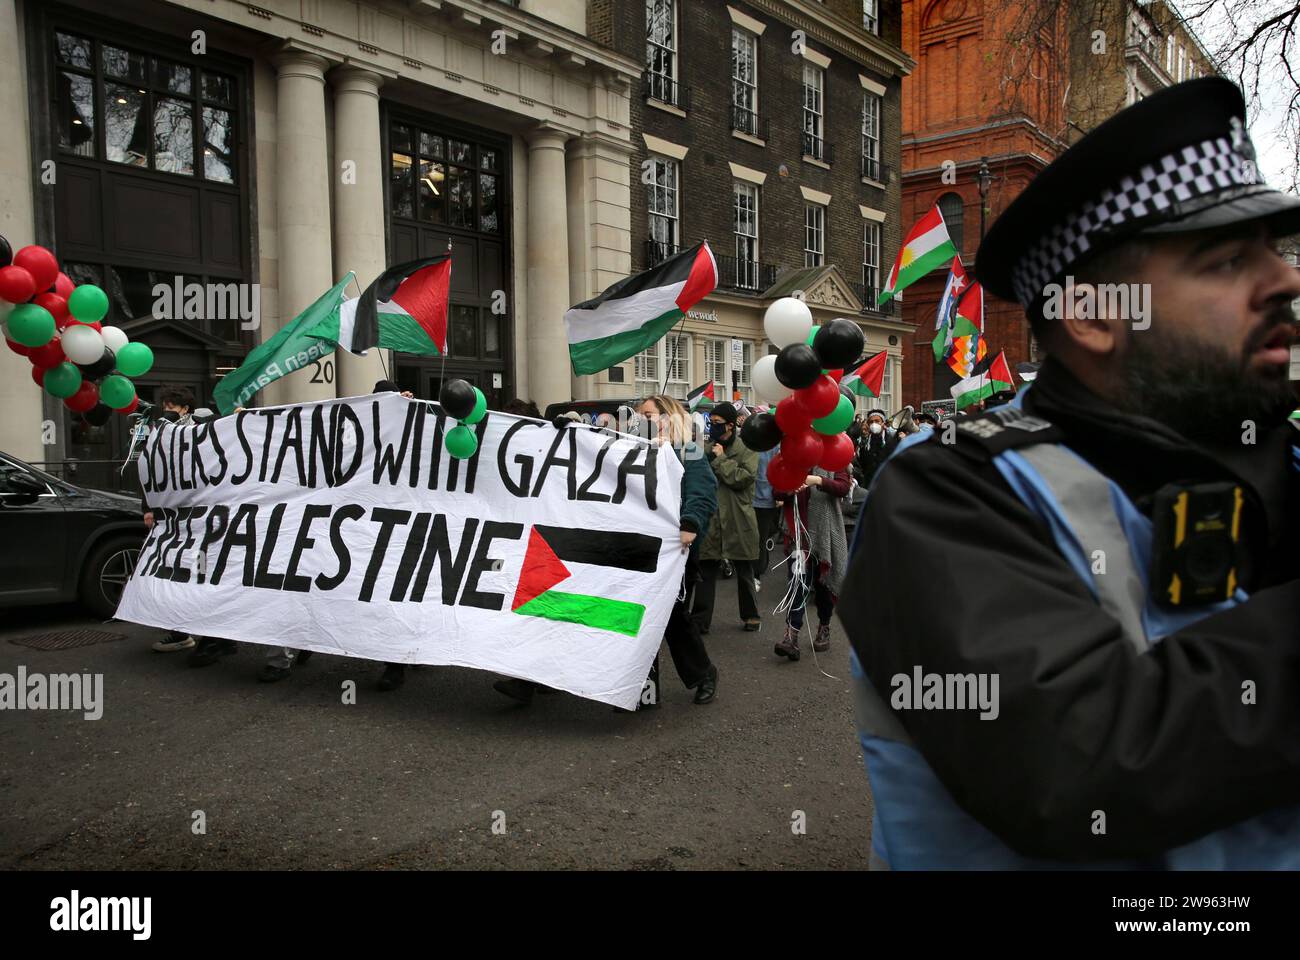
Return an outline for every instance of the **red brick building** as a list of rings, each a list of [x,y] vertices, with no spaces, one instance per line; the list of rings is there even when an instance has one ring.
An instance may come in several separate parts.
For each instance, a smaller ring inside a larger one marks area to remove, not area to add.
[[[983,157],[990,177],[985,215],[990,224],[1027,183],[1065,148],[1069,31],[1063,7],[1050,19],[1042,18],[1036,8],[1055,5],[1019,2],[998,4],[983,0],[903,0],[903,46],[918,62],[902,91],[903,116],[901,221],[905,231],[937,202],[969,274],[979,274],[975,256],[981,236],[979,174]],[[946,398],[956,378],[945,364],[936,365],[930,344],[947,271],[937,270],[903,292],[902,318],[916,325],[913,341],[904,347],[903,402],[918,406],[925,400]],[[1030,358],[1030,336],[1023,312],[1017,305],[987,297],[985,334],[991,353],[1003,349],[1011,366]],[[1026,34],[1035,36],[1037,43],[1015,41]]]

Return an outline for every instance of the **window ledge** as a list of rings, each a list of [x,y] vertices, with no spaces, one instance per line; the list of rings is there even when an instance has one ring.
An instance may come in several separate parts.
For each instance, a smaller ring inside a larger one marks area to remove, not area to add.
[[[822,168],[828,170],[832,169],[829,164],[821,160],[819,160],[809,155],[802,155],[802,161]]]
[[[733,137],[751,143],[760,147],[766,147],[766,141],[738,130],[733,129],[731,132]]]
[[[685,111],[680,108],[648,96],[645,100],[646,105],[684,119],[687,115]]]
[[[882,190],[888,189],[886,184],[882,181],[876,180],[865,176],[861,178],[861,182],[864,184],[875,187]]]

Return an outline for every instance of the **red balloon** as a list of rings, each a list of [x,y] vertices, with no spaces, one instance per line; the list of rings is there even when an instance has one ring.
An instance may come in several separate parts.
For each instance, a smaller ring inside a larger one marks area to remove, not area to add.
[[[836,381],[826,375],[822,375],[809,386],[796,391],[793,395],[796,402],[811,419],[823,417],[835,410],[840,396]]]
[[[62,297],[66,300],[75,288],[74,282],[64,273],[60,271],[54,283],[55,288],[54,293]]]
[[[5,342],[10,349],[21,356],[29,358],[33,349],[6,338]]]
[[[97,331],[102,332],[102,321],[96,321],[86,325],[91,327]]]
[[[800,467],[806,476],[809,469],[820,461],[823,455],[823,442],[820,435],[809,429],[805,428],[797,432],[784,434],[781,442],[780,453],[788,464]]]
[[[790,435],[810,428],[812,417],[799,405],[795,401],[795,397],[791,396],[780,401],[775,408],[775,419],[783,435]]]
[[[43,380],[46,370],[39,367],[33,366],[31,369],[31,376],[38,386],[43,387]]]
[[[774,490],[785,492],[797,490],[803,483],[807,475],[807,469],[797,464],[793,464],[787,461],[783,451],[777,454],[768,464],[767,473],[768,479]]]
[[[61,346],[60,338],[52,338],[46,345],[32,349],[29,356],[34,365],[43,369],[49,369],[63,362],[66,358]]]
[[[70,315],[68,311],[67,300],[56,293],[45,292],[36,296],[34,302],[51,313],[58,325],[61,319],[65,324]]]
[[[852,440],[844,433],[823,437],[823,454],[817,465],[825,470],[833,472],[845,469],[853,460],[855,449]]]
[[[15,304],[24,303],[30,300],[37,291],[36,283],[30,272],[22,267],[14,264],[0,268],[0,298]]]
[[[124,415],[130,414],[136,410],[139,405],[140,399],[138,395],[136,395],[128,406],[118,409],[117,412]]]
[[[44,291],[54,285],[60,271],[57,259],[49,250],[38,245],[29,245],[17,251],[12,258],[14,264],[28,271],[34,281],[36,290]]]
[[[837,383],[841,381],[845,370],[841,369],[831,369],[827,371],[827,375],[834,379]]]
[[[94,408],[99,402],[99,389],[97,384],[91,381],[83,381],[78,391],[64,400],[65,405],[71,410],[78,413],[84,413]]]

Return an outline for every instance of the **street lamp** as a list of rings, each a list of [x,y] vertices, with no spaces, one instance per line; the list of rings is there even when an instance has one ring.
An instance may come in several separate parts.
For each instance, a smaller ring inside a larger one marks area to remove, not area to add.
[[[991,174],[988,163],[988,158],[985,156],[980,158],[980,163],[976,177],[981,204],[980,209],[980,239],[983,240],[985,233],[986,202],[991,183],[1000,178]]]

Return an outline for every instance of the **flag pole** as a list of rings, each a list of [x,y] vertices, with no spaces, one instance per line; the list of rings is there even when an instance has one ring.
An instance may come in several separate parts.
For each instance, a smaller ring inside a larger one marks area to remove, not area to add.
[[[440,384],[445,383],[445,366],[447,350],[447,344],[444,344],[440,350],[440,369],[439,374]],[[450,313],[450,285],[448,276],[448,296],[447,308],[448,312],[446,332],[447,342],[449,345],[450,337],[451,320]],[[452,238],[448,234],[446,250],[449,260],[452,250]],[[450,262],[449,264],[448,273],[450,273]]]

